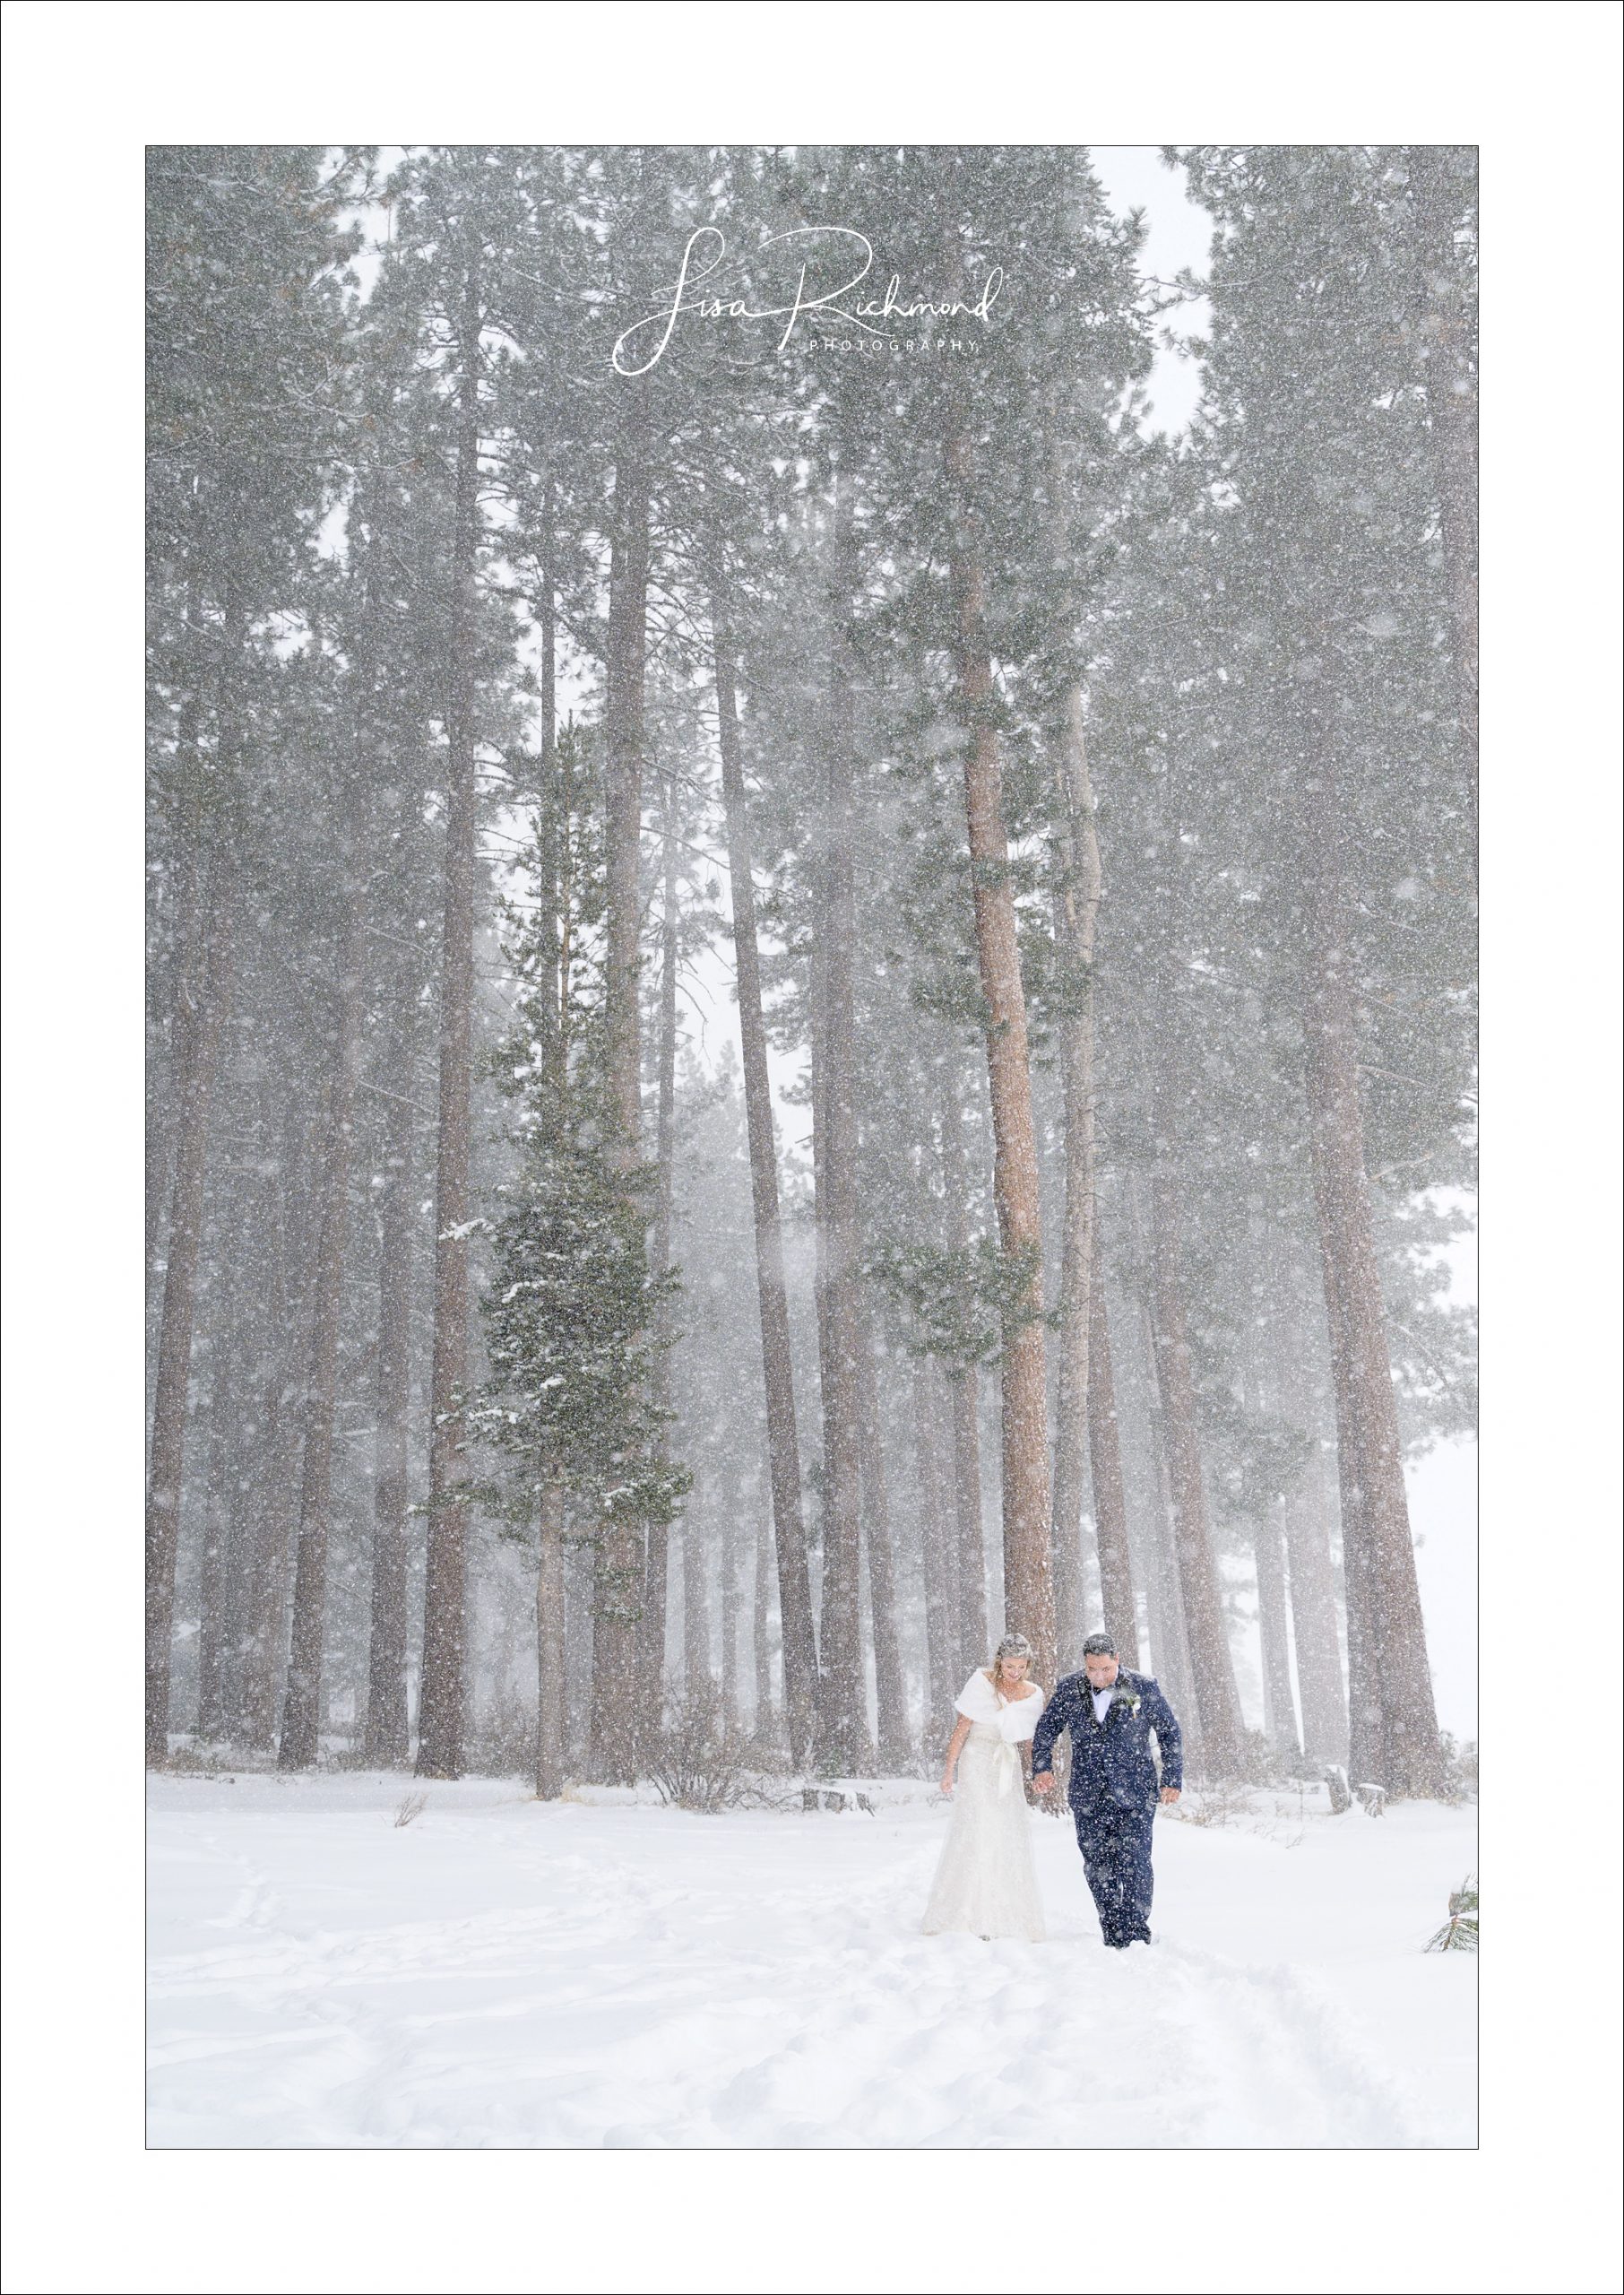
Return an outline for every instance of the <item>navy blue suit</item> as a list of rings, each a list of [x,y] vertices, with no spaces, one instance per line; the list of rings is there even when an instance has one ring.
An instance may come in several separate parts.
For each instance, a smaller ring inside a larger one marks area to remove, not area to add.
[[[1153,1894],[1152,1832],[1160,1787],[1182,1788],[1181,1736],[1176,1718],[1153,1677],[1119,1668],[1103,1723],[1095,1720],[1092,1691],[1085,1672],[1066,1676],[1053,1691],[1037,1723],[1032,1741],[1032,1775],[1051,1772],[1054,1744],[1062,1731],[1070,1731],[1072,1755],[1068,1795],[1085,1871],[1107,1945],[1121,1948],[1136,1940],[1150,1942],[1148,1918]],[[1160,1780],[1149,1741],[1153,1729],[1162,1757]]]

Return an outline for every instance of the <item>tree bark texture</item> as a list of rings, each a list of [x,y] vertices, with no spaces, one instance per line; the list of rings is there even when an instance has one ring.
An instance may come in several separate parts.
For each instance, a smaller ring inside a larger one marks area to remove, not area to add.
[[[1066,735],[1057,764],[1061,882],[1056,896],[1056,933],[1067,974],[1068,1008],[1059,1030],[1065,1134],[1065,1183],[1053,1500],[1053,1537],[1057,1633],[1064,1660],[1078,1650],[1084,1632],[1082,1615],[1082,1529],[1089,1417],[1095,1222],[1093,959],[1101,872],[1084,733],[1083,692],[1074,686],[1067,694]]]
[[[920,1359],[914,1367],[912,1405],[929,1676],[928,1743],[943,1742],[954,1725],[954,1702],[964,1676],[960,1669],[963,1639],[958,1590],[956,1526],[943,1466],[952,1442],[950,1408],[942,1373],[929,1359]]]
[[[860,1624],[860,1459],[859,1256],[853,957],[856,942],[854,864],[854,665],[849,631],[854,579],[850,542],[850,498],[843,481],[836,481],[828,732],[825,748],[822,940],[823,1027],[816,1084],[823,1121],[817,1186],[824,1253],[825,1329],[823,1392],[827,1478],[825,1510],[819,1745],[823,1764],[849,1774],[866,1772],[871,1760]]]
[[[898,1630],[894,1555],[871,1322],[866,1313],[860,1317],[858,1338],[858,1395],[863,1520],[868,1567],[880,1763],[890,1773],[904,1772],[912,1759],[906,1679]]]
[[[291,1091],[283,1123],[272,1291],[270,1376],[262,1423],[263,1430],[256,1482],[258,1502],[247,1555],[245,1606],[248,1632],[238,1678],[238,1728],[245,1743],[255,1751],[273,1751],[281,1672],[288,1647],[288,1579],[302,1426],[303,1384],[308,1358],[308,1277],[313,1248],[312,1208],[317,1194],[300,1092]]]
[[[355,1088],[359,1060],[363,996],[362,957],[365,903],[358,886],[350,900],[339,957],[336,1027],[322,1172],[320,1225],[314,1277],[314,1312],[305,1413],[304,1448],[290,1653],[284,1698],[278,1768],[289,1771],[312,1766],[317,1754],[324,1638],[327,1552],[331,1524],[333,1444],[337,1409],[338,1354],[348,1219]]]
[[[1294,1755],[1301,1749],[1291,1681],[1289,1631],[1283,1551],[1279,1520],[1271,1511],[1263,1514],[1252,1524],[1257,1589],[1265,1736],[1272,1745]]]
[[[539,1510],[536,1609],[536,1641],[538,1673],[538,1721],[535,1783],[537,1798],[555,1799],[563,1792],[566,1762],[566,1606],[563,1491],[556,1481],[542,1487]]]
[[[663,845],[661,1003],[656,1125],[657,1193],[652,1240],[653,1271],[661,1272],[670,1260],[675,1164],[675,1085],[678,972],[679,957],[674,778],[667,781]],[[640,1740],[663,1722],[665,1647],[669,1567],[668,1526],[661,1521],[651,1523],[646,1535],[642,1610],[638,1624],[639,1671],[642,1684],[636,1725]],[[669,1355],[662,1348],[655,1361],[656,1399],[662,1408],[670,1406]],[[669,1338],[669,1302],[661,1302],[657,1337]],[[661,1462],[669,1459],[669,1432],[662,1425],[656,1443]]]
[[[388,1101],[383,1188],[379,1206],[379,1272],[372,1565],[365,1747],[367,1762],[381,1767],[404,1767],[410,1754],[410,1728],[406,1672],[407,1645],[409,1453],[412,1247],[413,1110],[398,1093]],[[402,1058],[396,1073],[408,1072]]]
[[[771,1523],[764,1511],[758,1519],[755,1539],[751,1622],[755,1691],[754,1735],[770,1744],[778,1734],[773,1702],[769,1628],[771,1580],[773,1569]]]
[[[1311,1342],[1304,1320],[1291,1315],[1282,1327],[1277,1382],[1281,1408],[1316,1444],[1305,1472],[1296,1487],[1282,1494],[1279,1510],[1286,1552],[1291,1624],[1305,1753],[1318,1763],[1348,1763],[1348,1713],[1329,1528],[1335,1479],[1328,1444],[1322,1439],[1320,1399],[1311,1390],[1307,1367]]]
[[[203,953],[194,989],[183,988],[179,1040],[177,1137],[146,1504],[145,1546],[145,1758],[150,1765],[168,1759],[171,1650],[179,1516],[185,1462],[186,1427],[210,1126],[221,1035],[231,992],[233,965],[233,878],[228,850],[221,844],[212,869]]]
[[[1156,1367],[1181,1594],[1205,1754],[1213,1774],[1239,1776],[1244,1767],[1242,1722],[1207,1515],[1203,1481],[1181,1262],[1179,1178],[1169,1155],[1159,1152],[1150,1186],[1153,1325]]]
[[[1112,1636],[1120,1663],[1135,1671],[1140,1665],[1139,1641],[1127,1530],[1127,1521],[1108,1313],[1102,1270],[1099,1263],[1097,1226],[1093,1237],[1095,1264],[1089,1296],[1091,1338],[1088,1388],[1088,1434],[1104,1629]],[[1062,1651],[1064,1669],[1081,1662],[1079,1649]]]
[[[985,625],[985,578],[974,506],[973,448],[967,415],[955,408],[945,448],[954,527],[949,555],[958,687],[969,741],[964,761],[965,807],[994,1137],[994,1188],[1000,1245],[1006,1260],[1031,1269],[1007,1318],[1001,1361],[1005,1628],[1026,1633],[1037,1653],[1034,1675],[1052,1683],[1056,1660],[1045,1342],[1041,1314],[1042,1234],[1025,1012],[1015,906],[1009,875],[990,653]]]
[[[683,1520],[682,1540],[683,1630],[685,1693],[690,1699],[704,1693],[711,1680],[711,1649],[707,1554],[699,1522],[698,1490],[691,1494]]]
[[[197,1735],[205,1741],[224,1736],[227,1731],[226,1683],[227,1598],[231,1571],[236,1472],[233,1452],[241,1437],[239,1397],[242,1339],[238,1322],[238,1269],[243,1255],[247,1226],[239,1217],[223,1243],[220,1298],[211,1316],[210,1452],[204,1497],[204,1517],[200,1572],[200,1620],[198,1648]]]
[[[980,1446],[980,1379],[974,1364],[944,1364],[952,1431],[954,1515],[955,1530],[959,1651],[955,1695],[970,1670],[990,1658]],[[940,1111],[946,1231],[948,1250],[963,1261],[970,1251],[967,1165],[960,1102],[950,1077]]]
[[[466,1691],[466,1587],[470,1463],[464,1448],[464,1394],[469,1373],[469,1223],[471,1213],[471,1068],[477,807],[475,754],[475,582],[479,539],[479,334],[482,311],[478,260],[467,257],[463,304],[446,717],[446,813],[445,842],[428,1519],[417,1774],[455,1779],[463,1770]]]
[[[1364,1148],[1364,1125],[1358,1070],[1358,1026],[1334,818],[1335,795],[1328,762],[1318,759],[1310,802],[1316,880],[1308,907],[1309,942],[1303,974],[1303,1021],[1309,1136],[1336,1405],[1349,1645],[1350,1763],[1359,1780],[1380,1783],[1392,1796],[1433,1797],[1442,1788],[1442,1762],[1412,1540]]]
[[[629,396],[616,464],[605,702],[607,846],[606,1000],[609,1083],[617,1161],[627,1173],[641,1162],[640,878],[652,483],[646,406],[640,388]],[[593,1771],[602,1782],[628,1783],[635,1776],[639,1734],[639,1625],[644,1594],[645,1552],[637,1525],[625,1521],[604,1530],[595,1552],[592,1742]]]

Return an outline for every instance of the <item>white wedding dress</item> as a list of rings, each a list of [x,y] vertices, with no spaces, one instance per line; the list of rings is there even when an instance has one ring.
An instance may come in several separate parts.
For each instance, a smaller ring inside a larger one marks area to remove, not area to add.
[[[986,1938],[1008,1937],[1043,1942],[1046,1933],[1032,1846],[1020,1746],[1031,1740],[1046,1700],[1041,1689],[1014,1702],[994,1690],[985,1673],[976,1670],[955,1702],[955,1710],[972,1723],[960,1754],[948,1828],[921,1926],[923,1933],[965,1932]]]

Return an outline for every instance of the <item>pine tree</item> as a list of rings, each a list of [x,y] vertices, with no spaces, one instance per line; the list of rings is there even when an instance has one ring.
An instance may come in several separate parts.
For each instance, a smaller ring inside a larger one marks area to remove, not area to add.
[[[469,1410],[470,1431],[501,1454],[504,1475],[489,1501],[513,1527],[538,1539],[539,1794],[555,1795],[561,1786],[564,1644],[561,1561],[565,1534],[618,1553],[672,1516],[690,1477],[660,1455],[669,1411],[655,1399],[651,1368],[663,1305],[678,1290],[675,1270],[649,1269],[647,1238],[654,1173],[647,1165],[628,1170],[619,1151],[601,966],[581,972],[573,936],[603,914],[605,871],[592,829],[577,816],[572,793],[583,777],[583,741],[571,724],[551,748],[554,784],[542,799],[552,818],[526,856],[532,883],[546,870],[571,888],[561,914],[541,904],[539,923],[507,904],[509,956],[523,991],[516,1029],[498,1055],[498,1068],[516,1112],[520,1168],[500,1191],[490,1228],[490,1283],[481,1300],[490,1370],[488,1386]],[[616,1624],[635,1630],[642,1589],[635,1586]],[[604,1617],[603,1572],[596,1570],[595,1622]],[[545,1056],[557,1034],[563,1049]]]

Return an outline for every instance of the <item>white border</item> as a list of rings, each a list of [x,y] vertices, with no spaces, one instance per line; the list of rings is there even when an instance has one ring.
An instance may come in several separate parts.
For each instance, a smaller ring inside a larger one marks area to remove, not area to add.
[[[8,2285],[29,2289],[1574,2289],[1614,2285],[1617,1953],[1618,13],[1611,5],[1367,0],[1367,4],[10,4],[5,143]],[[142,151],[147,141],[1474,141],[1482,148],[1486,1035],[1484,2142],[1480,2154],[145,2153],[141,2150],[140,1189]],[[1530,1719],[1519,1701],[1532,1666],[1546,1710]]]

